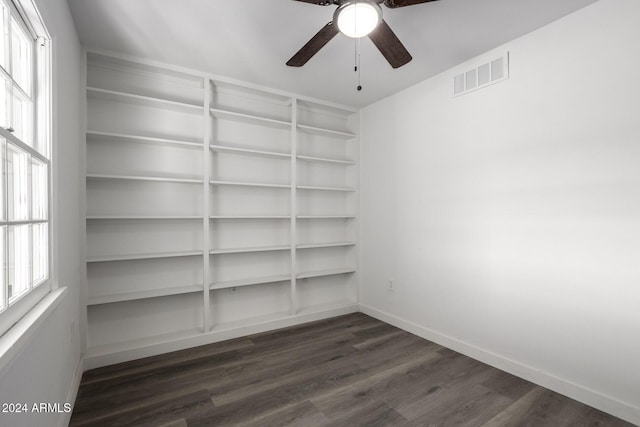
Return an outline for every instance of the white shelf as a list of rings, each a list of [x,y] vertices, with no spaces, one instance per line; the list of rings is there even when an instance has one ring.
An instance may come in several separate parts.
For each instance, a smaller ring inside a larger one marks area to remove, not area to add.
[[[222,181],[216,180],[212,180],[210,183],[213,185],[239,186],[257,187],[278,188],[285,188],[289,189],[291,186],[287,184],[274,184],[262,183],[244,182]]]
[[[310,306],[304,307],[298,310],[296,315],[300,316],[340,309],[351,308],[355,311],[359,311],[359,307],[357,302],[346,300],[342,300],[331,303],[321,304]]]
[[[251,149],[244,148],[240,148],[218,145],[211,145],[210,148],[212,151],[219,152],[233,153],[251,155],[256,156],[278,158],[289,159],[291,158],[291,154]]]
[[[85,220],[92,221],[98,221],[102,220],[106,221],[133,220],[151,221],[152,220],[200,220],[204,218],[201,216],[125,216],[127,215],[119,216],[95,216],[87,216]]]
[[[311,271],[298,273],[296,276],[297,279],[305,279],[310,278],[327,276],[345,274],[354,273],[357,269],[350,267],[344,267],[342,268],[328,269]]]
[[[297,249],[305,249],[322,248],[341,247],[354,246],[357,244],[354,242],[330,242],[326,243],[320,243],[306,244],[302,244],[296,245]]]
[[[123,180],[136,181],[159,182],[188,183],[203,183],[203,181],[198,179],[178,178],[167,177],[137,176],[118,175],[96,174],[87,174],[86,177],[87,179],[96,180]]]
[[[87,141],[93,138],[94,139],[98,137],[114,141],[119,141],[142,142],[154,144],[183,146],[193,148],[201,148],[203,144],[201,143],[177,139],[173,139],[127,134],[123,134],[107,132],[91,131],[86,131]]]
[[[291,122],[273,119],[265,117],[219,109],[211,108],[210,111],[213,116],[217,118],[244,122],[280,128],[291,128]]]
[[[304,186],[298,185],[296,188],[300,190],[307,190],[328,191],[335,191],[352,192],[356,192],[355,188],[341,187],[335,187],[313,186]]]
[[[199,292],[203,291],[202,285],[196,285],[192,286],[186,286],[157,289],[144,291],[123,293],[117,294],[89,297],[87,303],[88,306],[114,303],[168,296]]]
[[[251,247],[237,248],[215,249],[211,250],[209,253],[213,255],[224,254],[245,253],[258,252],[283,251],[290,250],[290,246],[284,245],[280,246],[261,246]]]
[[[210,288],[213,290],[220,289],[225,289],[238,287],[255,285],[278,282],[291,280],[291,274],[283,274],[281,275],[277,275],[243,279],[224,281],[218,282],[211,284]]]
[[[354,215],[300,215],[295,217],[298,219],[354,219],[357,217]]]
[[[87,357],[93,357],[123,352],[130,350],[138,350],[142,348],[159,345],[166,343],[171,343],[183,339],[201,336],[203,333],[202,329],[197,328],[147,337],[140,339],[131,340],[110,344],[89,347],[87,353]]]
[[[86,90],[88,99],[102,99],[112,101],[124,102],[139,105],[154,107],[169,108],[176,111],[191,113],[197,113],[202,112],[204,108],[203,105],[197,105],[165,99],[148,96],[139,95],[125,92],[121,92],[93,87],[87,87]]]
[[[296,127],[300,130],[307,133],[325,136],[329,136],[338,137],[344,139],[350,139],[355,138],[356,135],[352,133],[317,127],[299,124]]]
[[[272,220],[290,220],[292,216],[285,215],[281,216],[277,215],[256,215],[252,216],[232,215],[216,215],[214,216],[210,216],[210,219],[215,220],[257,220],[261,219]]]
[[[348,160],[335,159],[329,158],[315,157],[309,156],[297,155],[297,159],[304,161],[315,162],[330,163],[350,165],[354,165],[357,163],[356,162]]]
[[[287,319],[293,317],[290,312],[280,312],[271,314],[259,316],[223,323],[213,324],[211,328],[211,332],[218,332],[230,330],[235,330],[270,322]]]
[[[195,256],[203,256],[203,251],[177,251],[175,252],[156,253],[136,254],[131,254],[113,255],[89,257],[87,259],[87,263],[102,262],[123,261],[168,258],[186,257]]]

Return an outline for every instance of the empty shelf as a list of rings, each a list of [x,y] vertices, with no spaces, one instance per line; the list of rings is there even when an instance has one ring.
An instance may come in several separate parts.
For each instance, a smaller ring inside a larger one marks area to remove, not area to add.
[[[354,215],[300,215],[295,217],[298,219],[352,219],[357,217]]]
[[[85,178],[92,180],[128,180],[137,181],[160,182],[190,183],[202,183],[202,180],[186,178],[159,177],[143,176],[112,175],[98,174],[87,174]]]
[[[143,348],[172,342],[177,340],[194,337],[201,336],[203,332],[200,328],[195,328],[182,331],[172,332],[164,334],[152,336],[109,344],[93,346],[89,347],[87,353],[87,357],[98,357],[104,355],[113,354],[130,350]]]
[[[204,145],[199,142],[194,142],[185,140],[154,137],[106,132],[92,131],[86,131],[87,140],[95,138],[100,138],[105,140],[120,141],[142,142],[156,144],[174,145],[192,147],[200,148]]]
[[[119,261],[138,260],[153,259],[198,256],[204,255],[202,251],[175,251],[177,252],[154,253],[132,254],[112,255],[88,257],[86,261],[90,263],[95,262],[106,262]]]
[[[234,220],[236,219],[243,220],[270,219],[290,219],[292,216],[284,215],[217,215],[209,217],[212,219],[229,219]]]
[[[260,116],[224,110],[218,109],[209,109],[212,115],[217,118],[224,119],[228,119],[232,120],[259,124],[268,125],[281,128],[287,128],[291,127],[291,122],[284,121]]]
[[[172,216],[137,216],[133,215],[129,216],[120,216],[116,215],[112,216],[96,216],[87,216],[86,219],[89,220],[112,220],[116,221],[121,220],[144,220],[142,221],[151,220],[200,220],[204,218],[201,216],[178,216],[180,215]]]
[[[340,247],[353,246],[357,244],[354,242],[330,242],[328,243],[321,243],[303,244],[297,245],[297,249],[304,249],[321,248]]]
[[[229,330],[240,329],[265,323],[283,320],[291,317],[291,313],[286,312],[269,314],[233,321],[221,323],[214,323],[211,327],[211,332],[219,332]]]
[[[348,139],[355,138],[356,135],[352,133],[330,129],[298,124],[297,127],[300,130],[304,132],[319,135],[339,137],[343,139]]]
[[[330,191],[338,191],[351,192],[355,192],[356,190],[355,188],[341,187],[334,187],[314,186],[297,186],[297,189],[304,190],[309,190]]]
[[[214,249],[209,252],[213,255],[220,254],[246,253],[253,252],[258,252],[281,251],[290,250],[290,246],[286,246],[266,246],[254,247],[236,248],[218,249]]]
[[[284,159],[291,158],[291,154],[251,149],[243,148],[238,148],[226,146],[216,145],[211,145],[210,148],[212,151],[219,152],[233,153],[251,155],[265,157],[283,158]]]
[[[290,188],[291,186],[287,184],[272,184],[264,183],[242,182],[224,181],[212,180],[210,183],[213,185],[241,186],[257,187],[278,188]]]
[[[262,284],[278,282],[291,280],[291,274],[284,274],[280,275],[277,275],[260,277],[243,279],[224,281],[216,282],[210,285],[212,290],[218,289],[222,289]]]
[[[168,107],[181,112],[195,113],[203,111],[203,105],[199,105],[149,96],[135,94],[92,87],[87,87],[86,90],[88,99],[100,99],[123,102],[139,105],[154,107],[160,106],[163,107]]]
[[[193,286],[187,286],[166,288],[134,292],[89,297],[87,303],[89,306],[105,304],[128,301],[174,295],[199,292],[203,291],[202,285],[195,285]]]
[[[357,270],[352,267],[344,267],[342,268],[328,269],[311,271],[298,273],[295,278],[302,279],[334,275],[353,273]]]
[[[298,155],[297,158],[300,160],[315,162],[334,163],[341,164],[352,165],[356,164],[356,162],[348,160],[335,159],[318,157]]]

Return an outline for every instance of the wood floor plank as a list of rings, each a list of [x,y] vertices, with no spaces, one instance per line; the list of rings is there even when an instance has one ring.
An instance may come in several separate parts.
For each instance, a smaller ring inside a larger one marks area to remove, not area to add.
[[[312,427],[327,426],[331,425],[330,420],[323,415],[309,400],[283,407],[257,418],[251,420],[245,423],[240,424],[239,427],[256,427],[279,426],[285,425],[289,427]]]
[[[169,422],[164,424],[158,425],[158,427],[188,427],[188,425],[185,419],[184,418],[180,418],[180,419]]]
[[[532,427],[544,427],[550,425],[580,427],[588,426],[611,427],[633,427],[633,425],[624,421],[539,386],[535,386],[532,390],[484,423],[481,427],[517,427],[521,426]]]
[[[535,403],[545,391],[545,389],[536,385],[533,389],[519,399],[514,402],[505,409],[499,412],[491,419],[484,423],[481,427],[515,427],[523,420],[527,412]]]
[[[461,427],[476,427],[487,421],[497,412],[502,410],[512,403],[511,399],[500,395],[480,385],[476,385],[464,390],[449,388],[445,389],[449,392],[449,399],[440,397],[441,403],[412,422],[414,423],[408,423],[407,427],[414,425],[421,425],[427,422],[434,425],[452,426]]]
[[[623,421],[362,314],[358,313],[316,322],[89,371],[83,377],[70,426],[158,426],[162,427],[235,426],[255,427],[272,426],[320,427],[325,426],[478,426],[629,427]]]
[[[410,420],[427,418],[428,419],[444,419],[453,411],[458,410],[460,403],[480,398],[489,389],[479,386],[480,382],[492,373],[490,368],[481,365],[474,367],[460,376],[436,383],[429,381],[425,383],[425,394],[414,396],[412,400],[406,399],[392,406],[405,417]],[[505,407],[513,401],[504,397],[501,401]],[[495,397],[500,396],[496,392]]]
[[[373,400],[381,401],[385,397],[395,394],[402,395],[406,386],[413,378],[412,373],[419,366],[430,363],[442,356],[435,351],[417,355],[409,361],[378,373],[341,388],[333,389],[329,392],[312,398],[312,402],[325,414],[330,417],[337,415],[343,418],[348,417],[365,407]]]
[[[332,420],[334,426],[367,427],[390,427],[402,425],[407,421],[404,417],[381,401],[372,400],[364,407],[360,408],[346,417],[338,415],[333,415]]]
[[[519,399],[523,396],[528,393],[536,387],[534,384],[510,374],[496,369],[492,375],[486,380],[481,383],[482,385],[495,392],[515,400]]]
[[[201,389],[200,391],[183,396],[177,399],[170,399],[151,405],[146,406],[130,407],[129,411],[121,412],[114,412],[106,415],[103,413],[95,417],[88,413],[77,415],[74,413],[69,427],[92,426],[110,427],[113,426],[134,426],[139,427],[154,426],[181,418],[186,419],[190,414],[203,412],[213,407],[212,403],[207,392]]]
[[[384,399],[389,405],[397,410],[405,411],[404,415],[409,418],[416,417],[419,413],[413,414],[411,406],[414,406],[416,411],[422,410],[423,401],[431,401],[434,393],[439,393],[448,384],[452,383],[459,384],[478,372],[487,375],[492,371],[481,363],[455,352],[447,351],[438,351],[440,358],[431,363],[418,366],[410,373],[409,380],[401,379],[403,385],[401,394],[389,393],[385,395]],[[483,380],[487,377],[474,377],[475,381]]]

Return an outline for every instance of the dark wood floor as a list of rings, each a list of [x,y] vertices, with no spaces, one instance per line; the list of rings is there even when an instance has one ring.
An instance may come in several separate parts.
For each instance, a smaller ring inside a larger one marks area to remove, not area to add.
[[[88,371],[84,374],[71,421],[71,426],[161,426],[165,427],[220,426],[479,426],[487,427],[508,426],[632,426],[623,421],[362,314],[354,314],[318,322]]]

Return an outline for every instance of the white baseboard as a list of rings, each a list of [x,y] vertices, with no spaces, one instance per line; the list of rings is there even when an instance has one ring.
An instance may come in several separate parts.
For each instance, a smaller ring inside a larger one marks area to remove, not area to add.
[[[81,380],[84,370],[83,364],[83,360],[84,359],[80,358],[76,371],[72,380],[70,384],[66,399],[64,403],[70,403],[72,406],[72,411],[76,400]],[[59,420],[58,427],[67,427],[71,421],[72,412],[67,413],[62,413]]]
[[[101,354],[89,355],[84,358],[84,369],[87,370],[109,365],[180,350],[246,336],[254,334],[338,316],[358,312],[360,307],[355,303],[346,306],[331,308],[310,313],[294,315],[223,330],[211,332],[135,348]]]
[[[364,304],[359,304],[361,312],[423,338],[441,345],[502,370],[581,402],[634,424],[640,425],[640,408],[628,403],[548,373],[534,367],[529,366],[479,347],[474,346],[457,339],[390,314]]]

